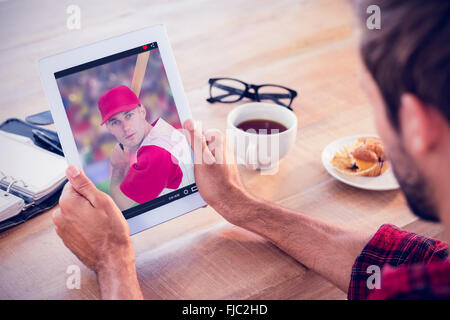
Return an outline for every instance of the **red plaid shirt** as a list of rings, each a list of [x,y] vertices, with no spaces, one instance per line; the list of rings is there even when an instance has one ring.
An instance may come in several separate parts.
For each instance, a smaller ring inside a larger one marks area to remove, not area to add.
[[[352,268],[351,279],[348,292],[348,299],[450,299],[450,263],[448,259],[448,247],[446,243],[402,230],[395,226],[386,224],[381,226],[357,258]],[[377,270],[382,270],[378,288],[376,284]]]

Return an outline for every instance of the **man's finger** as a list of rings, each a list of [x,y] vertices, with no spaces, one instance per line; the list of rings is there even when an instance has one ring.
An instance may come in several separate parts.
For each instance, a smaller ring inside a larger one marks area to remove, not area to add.
[[[67,194],[69,194],[71,190],[71,186],[70,183],[66,183],[63,188],[60,198],[60,202],[61,200],[61,199],[67,196]]]
[[[79,200],[79,198],[84,196],[81,195],[73,189],[70,183],[71,182],[67,182],[64,187],[61,194],[59,199],[59,203],[58,203],[61,208],[69,207],[73,206],[73,202],[75,199],[75,201]],[[77,204],[79,204],[78,201]]]
[[[224,162],[222,161],[223,155],[223,140],[222,133],[220,130],[216,129],[213,129],[209,130],[204,134],[206,139],[208,148],[213,156],[215,157],[217,163],[221,164]]]
[[[73,189],[83,196],[95,207],[96,194],[98,193],[98,189],[95,186],[84,173],[75,166],[72,165],[67,168],[66,173],[68,179]]]
[[[185,121],[184,126],[185,130],[187,131],[189,136],[187,137],[189,141],[191,148],[194,149],[196,145],[202,147],[202,150],[207,147],[206,140],[206,139],[203,135],[201,130],[197,124],[191,119],[189,119]]]
[[[184,122],[184,132],[191,148],[194,149],[194,137],[193,132],[195,124],[194,123],[193,119],[189,119]]]
[[[52,219],[55,226],[61,230],[63,227],[64,229],[65,221],[66,223],[64,216],[63,216],[60,208],[56,208],[52,213]]]
[[[214,158],[208,148],[207,144],[206,139],[202,133],[198,125],[196,125],[192,119],[185,120],[184,126],[187,132],[190,145],[194,152],[194,163],[199,164],[203,163],[203,160],[213,160]],[[203,159],[204,156],[207,159]]]

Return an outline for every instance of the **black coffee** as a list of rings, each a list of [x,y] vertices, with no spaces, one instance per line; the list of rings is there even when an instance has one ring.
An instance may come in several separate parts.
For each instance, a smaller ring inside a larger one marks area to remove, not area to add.
[[[272,134],[272,129],[273,130],[278,130],[279,134],[280,133],[287,130],[287,128],[282,124],[278,122],[270,120],[259,119],[256,119],[252,120],[248,120],[241,123],[237,125],[237,128],[242,129],[240,130],[246,131],[251,129],[256,131],[257,134]],[[267,130],[265,131],[259,132],[261,131],[259,130]],[[273,132],[273,133],[277,133],[277,132]]]

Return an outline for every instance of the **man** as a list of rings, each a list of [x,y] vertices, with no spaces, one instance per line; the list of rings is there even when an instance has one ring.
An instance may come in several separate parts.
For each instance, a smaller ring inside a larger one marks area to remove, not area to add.
[[[383,17],[381,30],[363,30],[361,49],[363,63],[361,83],[374,107],[377,129],[384,143],[402,189],[413,212],[426,220],[441,220],[446,230],[450,233],[450,80],[448,76],[450,72],[450,5],[449,1],[393,0],[368,0],[361,3],[362,13],[371,4],[379,5]],[[184,124],[195,144],[201,144],[203,155],[209,160],[195,165],[196,181],[202,197],[229,222],[264,236],[300,262],[328,279],[348,294],[349,299],[409,299],[450,298],[450,263],[448,259],[448,246],[442,242],[406,232],[390,225],[384,225],[373,235],[358,231],[341,228],[259,199],[249,194],[241,182],[235,163],[220,164],[213,161],[217,148],[224,152],[226,157],[232,157],[223,136],[216,136],[214,142],[216,149],[211,151],[211,141],[207,141],[191,120]],[[120,213],[107,196],[95,189],[90,181],[76,168],[70,167],[67,172],[70,181],[61,198],[61,210],[56,212],[54,219],[57,232],[69,248],[89,267],[97,272],[103,298],[142,298],[135,272],[133,251],[127,232],[127,226]],[[367,266],[376,265],[382,269],[381,288],[370,290],[367,285]],[[83,209],[71,210],[71,203],[83,202]],[[105,224],[112,226],[102,233],[98,231]],[[86,231],[86,222],[92,222]]]
[[[102,125],[106,125],[107,130],[115,137],[118,143],[113,150],[110,157],[110,195],[121,210],[127,209],[138,203],[143,203],[169,192],[192,183],[193,179],[193,169],[186,157],[191,152],[183,135],[161,118],[151,124],[146,121],[146,111],[132,90],[122,85],[110,89],[100,97],[98,105],[102,118]],[[183,153],[177,152],[184,149]]]

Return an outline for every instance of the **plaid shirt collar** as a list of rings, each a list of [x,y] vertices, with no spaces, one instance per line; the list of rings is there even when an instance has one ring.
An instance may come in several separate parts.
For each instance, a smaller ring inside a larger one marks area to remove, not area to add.
[[[450,299],[450,263],[448,259],[448,245],[444,242],[422,236],[402,230],[392,225],[382,225],[357,258],[352,268],[351,279],[348,292],[348,299]],[[381,270],[381,274],[375,274]],[[376,276],[380,277],[377,282]]]

